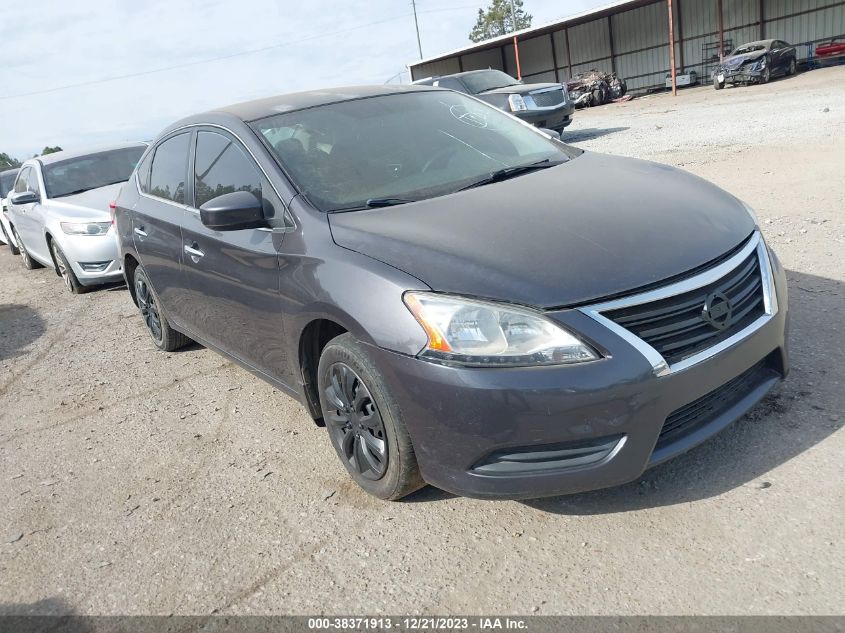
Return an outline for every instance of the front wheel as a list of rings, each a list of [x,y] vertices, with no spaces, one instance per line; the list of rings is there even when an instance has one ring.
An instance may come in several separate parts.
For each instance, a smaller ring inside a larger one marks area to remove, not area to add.
[[[190,342],[189,338],[171,327],[166,317],[162,312],[158,298],[149,281],[142,267],[139,264],[134,273],[133,284],[135,292],[135,298],[145,324],[152,339],[158,349],[169,352],[177,350]]]
[[[724,88],[725,84],[724,81],[720,82],[717,77],[714,77],[713,81],[715,90],[720,90]]]
[[[391,396],[379,370],[372,361],[365,347],[349,334],[343,334],[330,341],[321,355],[318,367],[318,384],[322,414],[334,449],[350,476],[369,494],[385,500],[397,500],[424,486],[411,441],[398,406]]]
[[[27,270],[31,270],[43,267],[42,265],[31,257],[28,252],[15,227],[12,227],[12,231],[15,239],[18,245],[18,249],[24,265]]]
[[[789,62],[787,73],[789,76],[796,74],[797,70],[797,66],[795,58],[791,58]]]
[[[62,278],[67,289],[74,294],[82,294],[88,292],[88,288],[80,283],[73,270],[57,243],[51,240],[51,248],[57,272]]]
[[[760,79],[761,84],[765,84],[769,82],[771,76],[769,67],[767,66],[762,72]]]

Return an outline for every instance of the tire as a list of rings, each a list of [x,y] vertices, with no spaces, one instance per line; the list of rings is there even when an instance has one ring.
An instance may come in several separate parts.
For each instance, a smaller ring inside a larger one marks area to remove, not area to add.
[[[724,88],[725,84],[724,82],[719,82],[717,77],[714,77],[713,81],[714,87],[716,90],[720,90]]]
[[[794,57],[790,59],[787,71],[787,75],[790,76],[795,75],[797,71],[797,65],[796,60]]]
[[[156,347],[162,351],[170,352],[175,351],[183,347],[191,341],[188,337],[172,328],[161,309],[159,300],[140,264],[135,270],[133,280],[136,301],[148,331]]]
[[[0,230],[2,230],[3,235],[12,255],[19,255],[20,253],[19,249],[14,245],[12,236],[6,231],[5,225],[0,220]]]
[[[27,270],[31,270],[40,268],[43,266],[31,257],[28,252],[16,229],[12,227],[13,234],[16,242],[18,243],[19,249],[19,254],[22,258],[24,266]]]
[[[74,294],[83,294],[89,291],[89,288],[80,283],[71,266],[58,245],[55,240],[51,240],[50,246],[56,267],[56,272],[63,280],[67,289]]]
[[[418,467],[413,446],[397,404],[390,394],[381,374],[363,345],[350,334],[343,334],[331,340],[322,352],[318,367],[318,382],[321,410],[332,445],[350,476],[368,493],[382,500],[397,500],[425,486]]]
[[[763,69],[763,71],[760,77],[760,82],[761,84],[765,84],[769,82],[771,75],[769,66],[767,64],[767,67]]]

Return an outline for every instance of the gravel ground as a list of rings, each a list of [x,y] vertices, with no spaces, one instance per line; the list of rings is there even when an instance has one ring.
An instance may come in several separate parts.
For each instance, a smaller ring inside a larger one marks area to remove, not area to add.
[[[664,161],[708,178],[755,206],[767,237],[789,269],[793,364],[791,378],[747,417],[701,447],[617,489],[530,502],[489,502],[457,498],[428,487],[401,503],[377,502],[350,484],[323,431],[312,424],[302,407],[216,354],[197,346],[171,355],[155,351],[124,288],[70,297],[51,270],[26,272],[6,248],[0,251],[0,610],[94,614],[325,613],[714,614],[841,614],[845,585],[843,542],[842,412],[845,407],[843,329],[845,263],[845,67],[809,73],[747,89],[694,89],[578,112],[567,139],[583,148]]]

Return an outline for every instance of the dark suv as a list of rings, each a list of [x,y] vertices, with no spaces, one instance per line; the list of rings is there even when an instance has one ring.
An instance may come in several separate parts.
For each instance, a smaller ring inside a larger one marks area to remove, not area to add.
[[[174,351],[192,338],[226,356],[301,402],[327,433],[342,464],[363,489],[383,499],[398,499],[428,482],[452,492],[479,497],[537,497],[611,486],[638,478],[644,470],[704,441],[750,409],[787,372],[785,272],[767,247],[752,212],[738,199],[696,176],[658,164],[579,151],[465,95],[427,86],[378,86],[326,90],[273,97],[190,117],[167,128],[150,147],[116,201],[116,224],[127,282],[156,347]]]
[[[499,70],[477,70],[419,80],[413,83],[420,85],[430,85],[454,90],[472,95],[500,109],[510,113],[540,128],[546,128],[561,133],[572,121],[574,106],[568,95],[566,87],[557,83],[546,83],[526,84]]]

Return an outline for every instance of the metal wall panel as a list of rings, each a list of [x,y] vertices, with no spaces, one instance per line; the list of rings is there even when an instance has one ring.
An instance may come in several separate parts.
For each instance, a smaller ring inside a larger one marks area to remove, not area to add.
[[[423,64],[411,69],[412,73],[412,80],[420,79],[428,77],[455,73],[459,72],[458,57],[453,57],[442,60]]]
[[[554,69],[554,64],[552,58],[552,49],[551,38],[547,35],[539,37],[519,41],[519,45],[520,65],[523,75],[526,75],[549,71]]]
[[[614,44],[614,52],[618,55],[668,43],[668,12],[665,2],[658,2],[641,8],[617,14],[612,17]]]
[[[810,53],[810,46],[800,44],[821,40],[824,41],[845,34],[845,4],[796,16],[767,22],[766,27],[766,37],[781,39],[796,45],[799,59],[805,59]]]
[[[586,72],[594,69],[609,72],[613,71],[610,57],[582,64],[577,64],[573,65],[573,76],[581,72]]]
[[[610,57],[611,53],[607,20],[599,19],[576,26],[569,29],[570,49],[572,57],[573,67],[577,64]]]
[[[563,72],[561,75],[562,78],[568,74],[568,70],[569,60],[567,56],[566,39],[565,30],[555,31],[553,35],[555,47],[557,55],[558,66]]]
[[[476,52],[461,56],[461,63],[464,71],[492,68],[496,69],[503,70],[501,51],[499,48],[489,50]]]
[[[722,0],[723,6],[723,23],[725,31],[757,23],[759,20],[759,0]]]
[[[716,0],[676,0],[679,4],[679,8],[681,16],[682,33],[685,39],[703,35],[711,32],[717,30],[718,21]]]
[[[818,9],[835,3],[835,0],[764,0],[764,15],[767,20],[809,10]]]
[[[554,71],[547,71],[549,72],[537,73],[529,75],[523,75],[523,80],[527,83],[552,83],[557,82]]]
[[[626,80],[629,89],[635,89],[651,85],[662,83],[670,64],[668,46],[658,47],[643,51],[617,56],[616,61],[617,73]]]

